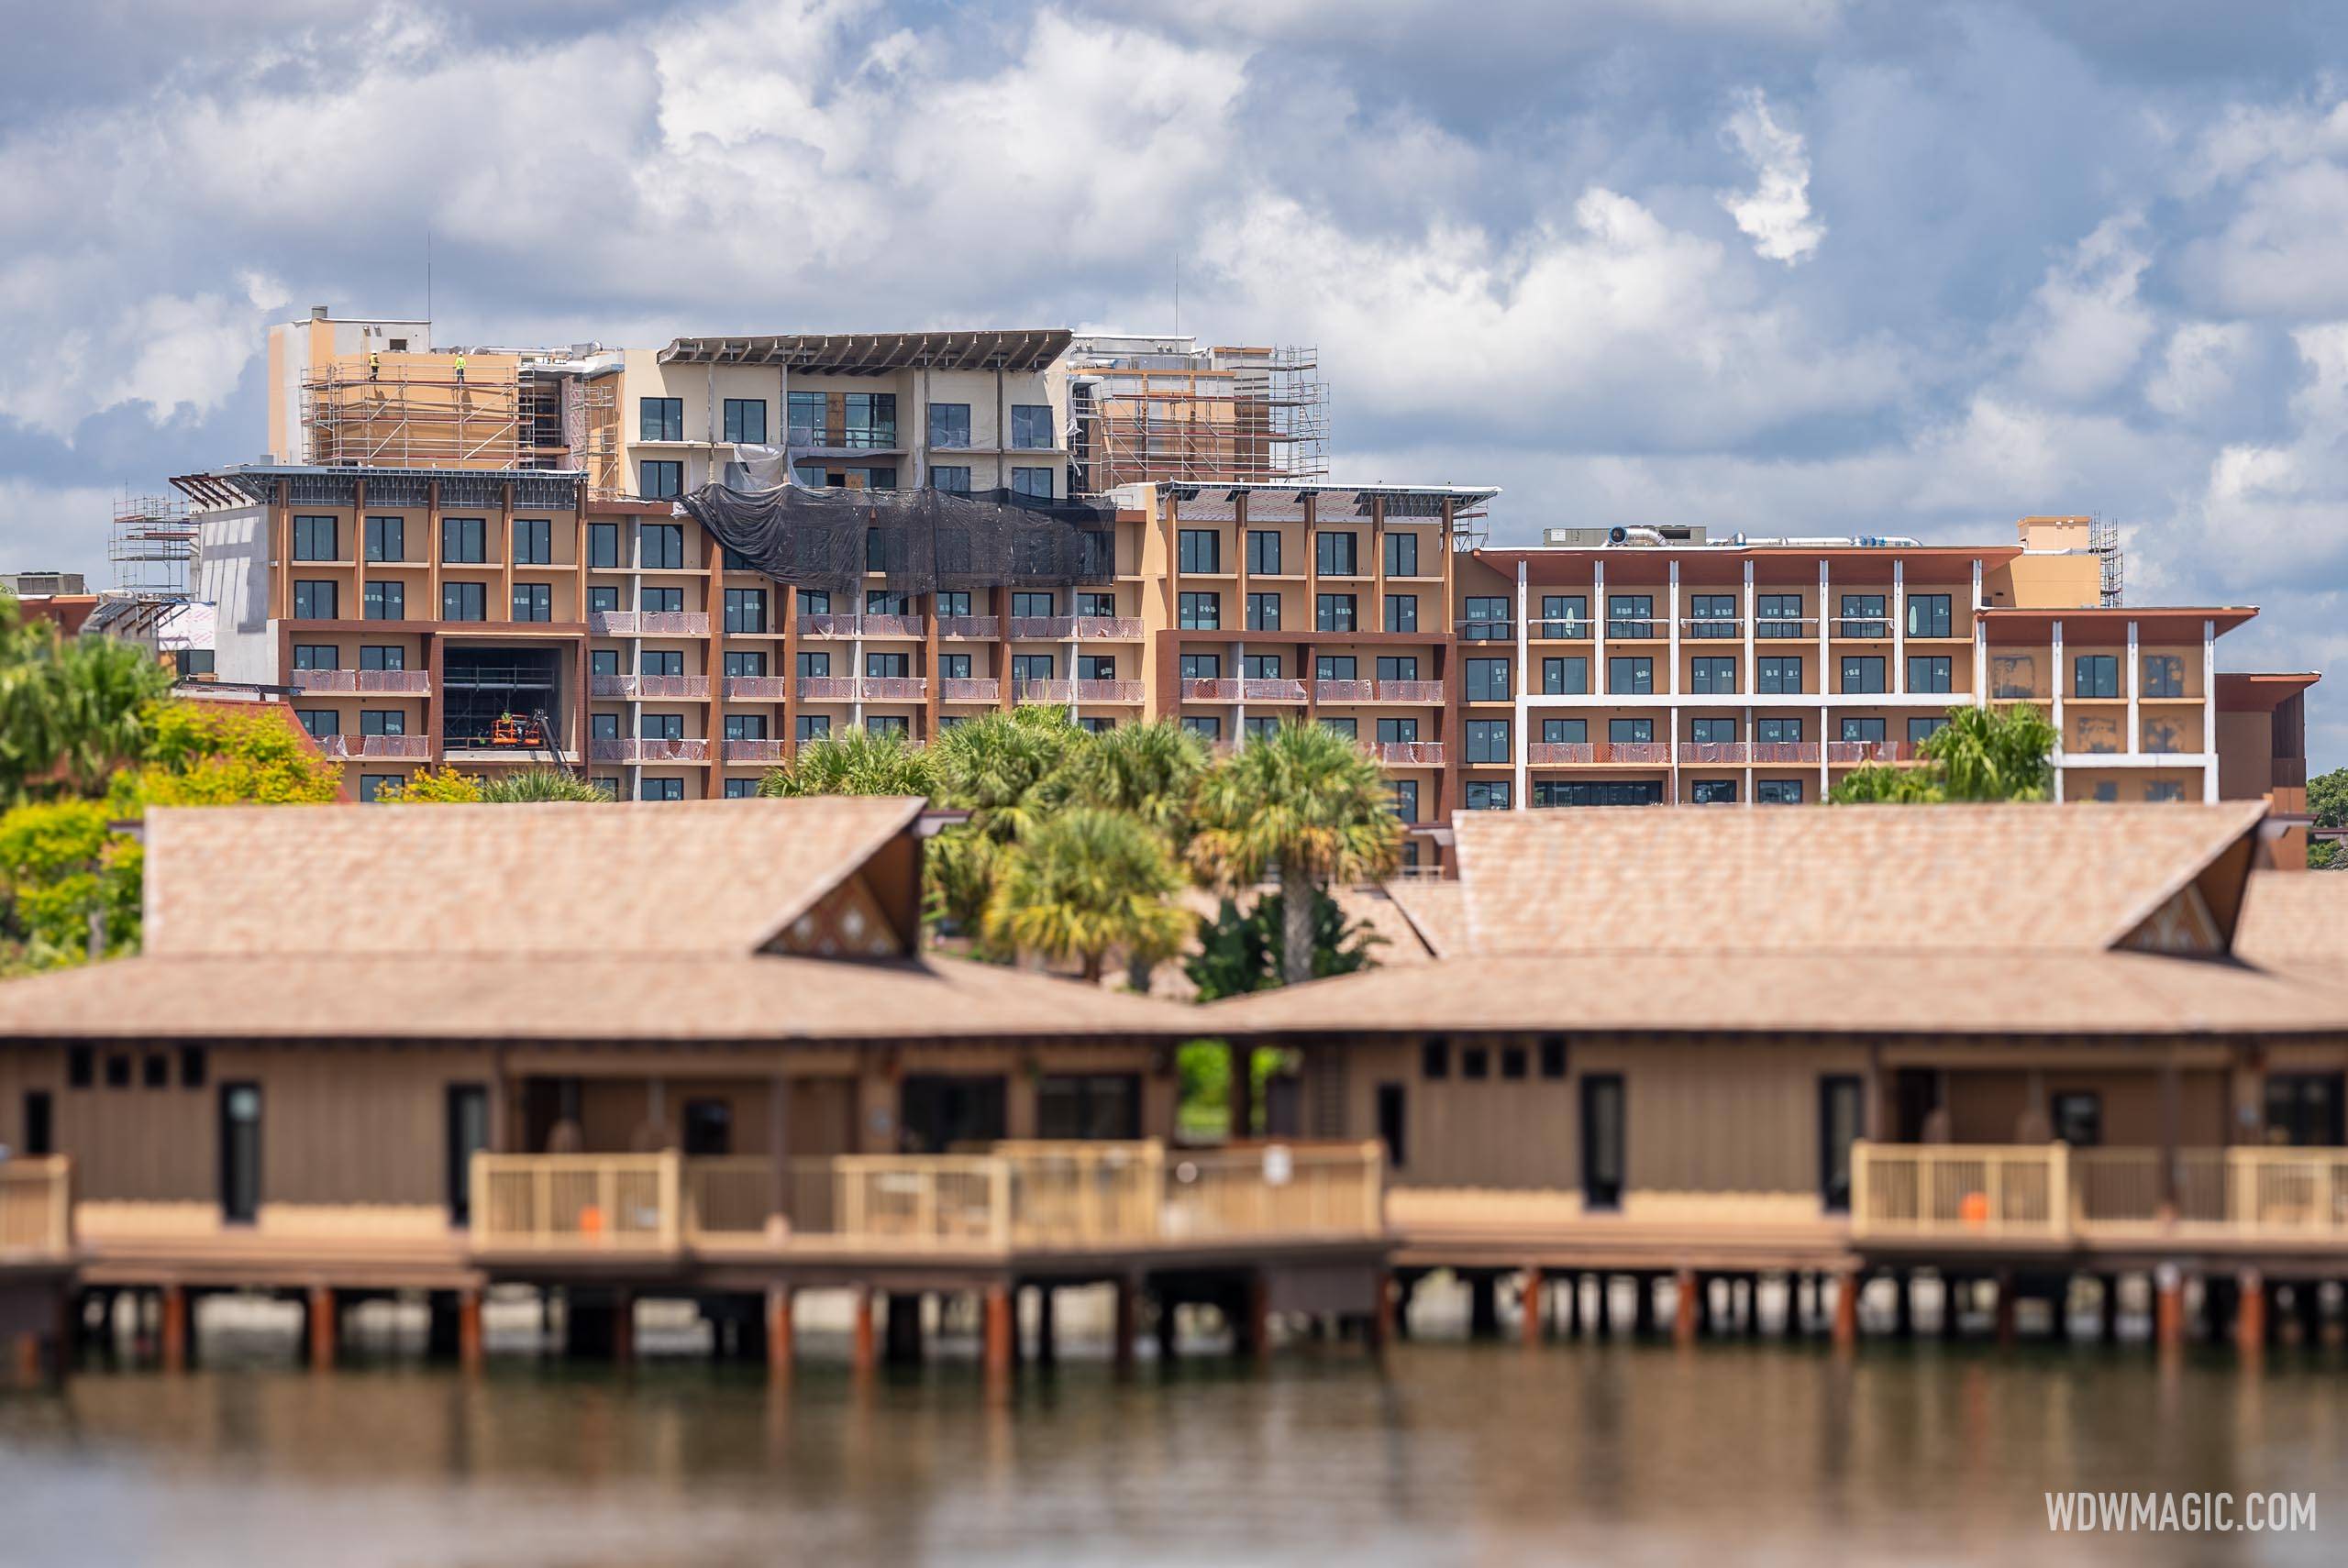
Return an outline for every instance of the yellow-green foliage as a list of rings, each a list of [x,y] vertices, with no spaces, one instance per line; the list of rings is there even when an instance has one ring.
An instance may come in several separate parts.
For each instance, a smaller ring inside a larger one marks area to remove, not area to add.
[[[437,771],[427,768],[419,770],[404,785],[384,786],[376,796],[377,803],[480,803],[485,798],[479,779],[449,767]]]
[[[110,814],[104,805],[83,800],[19,806],[0,815],[0,886],[6,897],[5,947],[0,949],[0,968],[50,968],[82,963],[88,955],[90,914],[102,911],[107,955],[136,949],[139,933],[142,852],[138,841],[109,830]]]
[[[342,767],[305,743],[281,712],[206,702],[166,701],[152,704],[145,716],[148,737],[144,765],[115,775],[108,798],[118,815],[135,815],[145,805],[323,803],[337,801],[341,791]]]

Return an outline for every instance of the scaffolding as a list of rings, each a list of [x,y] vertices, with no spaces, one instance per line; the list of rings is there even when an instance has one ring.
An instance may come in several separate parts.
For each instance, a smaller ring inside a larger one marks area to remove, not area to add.
[[[196,555],[197,528],[185,498],[128,497],[116,503],[109,532],[107,553],[112,570],[112,595],[137,600],[184,600],[189,596],[191,568]]]
[[[1327,473],[1327,392],[1312,348],[1219,347],[1200,350],[1175,340],[1160,345],[1132,345],[1158,351],[1093,353],[1076,366],[1070,407],[1086,491],[1101,493],[1134,482],[1257,482],[1321,478]]]
[[[323,362],[304,375],[300,411],[311,463],[325,466],[440,469],[548,469],[571,467],[560,378],[543,376],[511,352],[466,356],[439,352],[345,357]]]
[[[2102,608],[2119,607],[2123,602],[2124,584],[2124,555],[2117,522],[2097,514],[2089,519],[2089,548],[2099,561],[2099,601]]]

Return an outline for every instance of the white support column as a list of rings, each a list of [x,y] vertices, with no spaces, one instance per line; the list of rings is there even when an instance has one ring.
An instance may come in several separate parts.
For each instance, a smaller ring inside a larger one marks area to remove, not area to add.
[[[1891,690],[1894,694],[1903,696],[1907,693],[1904,645],[1906,614],[1905,611],[1904,560],[1895,559],[1892,612],[1892,627],[1894,648]]]
[[[1514,668],[1512,672],[1514,720],[1512,730],[1512,749],[1513,765],[1512,810],[1526,810],[1529,804],[1529,711],[1527,698],[1529,688],[1529,629],[1527,618],[1529,605],[1528,568],[1521,558],[1517,568],[1517,591]]]
[[[2141,734],[2139,714],[2141,666],[2139,653],[2139,624],[2132,619],[2127,625],[2127,711],[2126,715],[2127,735],[2124,752],[2133,756],[2141,752]]]
[[[1743,563],[1743,657],[1742,690],[1749,693],[1757,689],[1755,646],[1756,601],[1754,564],[1749,555]],[[1748,712],[1746,740],[1750,741],[1750,716]]]
[[[1977,615],[1985,606],[1983,597],[1983,562],[1977,558],[1971,562],[1972,602]]]
[[[1237,682],[1235,689],[1238,695],[1234,712],[1235,734],[1234,738],[1235,747],[1244,747],[1246,743],[1247,734],[1245,687],[1247,657],[1246,644],[1243,638],[1234,644],[1235,673]]]
[[[2217,720],[2215,692],[2215,647],[2216,628],[2214,620],[2205,620],[2203,632],[2202,690],[2203,733],[2203,802],[2215,801],[2219,797],[2219,774],[2217,752]]]
[[[1977,610],[1973,630],[1974,642],[1972,679],[1974,707],[1984,708],[1988,707],[1990,685],[1987,635],[1987,624]]]
[[[1755,709],[1749,704],[1744,707],[1743,714],[1743,729],[1745,738],[1747,762],[1744,767],[1741,803],[1748,807],[1754,803],[1755,778],[1751,748],[1754,745]],[[1751,566],[1747,562],[1748,602],[1750,601]]]
[[[1680,644],[1681,625],[1680,563],[1676,556],[1667,563],[1667,606],[1668,610],[1667,638],[1668,683],[1664,690],[1667,694],[1667,785],[1671,803],[1677,805],[1680,800],[1678,721],[1679,714],[1678,697],[1684,690]]]
[[[640,694],[642,676],[644,594],[641,556],[641,518],[632,517],[629,522],[630,606],[634,613],[633,629],[626,646],[627,675],[635,679],[628,690]],[[640,745],[642,726],[641,696],[632,694],[628,700],[626,738]],[[625,795],[631,801],[640,798],[642,764],[639,760],[626,764]]]
[[[2064,623],[2058,618],[2053,623],[2052,640],[2052,722],[2055,732],[2052,791],[2054,801],[2060,804],[2066,798],[2066,783],[2064,773],[2066,748],[2064,728],[2065,720],[2063,693],[2065,671]]]
[[[1608,628],[1606,588],[1604,565],[1601,558],[1594,562],[1592,633],[1593,644],[1590,690],[1593,694],[1608,693],[1609,689],[1605,640]]]
[[[1831,746],[1835,739],[1831,732],[1831,709],[1822,701],[1818,711],[1820,740],[1820,757],[1818,780],[1820,785],[1819,802],[1823,804],[1831,788]]]
[[[1817,646],[1820,662],[1820,693],[1823,694],[1831,690],[1827,673],[1832,662],[1830,636],[1833,624],[1830,598],[1829,562],[1822,556],[1819,564],[1818,585],[1818,621]]]
[[[1828,558],[1822,554],[1818,573],[1818,624],[1817,645],[1819,664],[1817,693],[1822,698],[1819,710],[1820,757],[1819,768],[1820,803],[1823,803],[1830,789],[1830,748],[1836,737],[1832,732],[1831,708],[1827,700],[1832,691],[1833,660],[1831,639],[1833,623],[1831,602],[1830,564]]]

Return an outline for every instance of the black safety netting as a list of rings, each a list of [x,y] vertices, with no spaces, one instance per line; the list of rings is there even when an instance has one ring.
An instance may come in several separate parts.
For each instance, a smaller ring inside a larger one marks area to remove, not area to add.
[[[836,592],[852,592],[871,570],[882,573],[891,591],[909,594],[1024,585],[1064,587],[1108,584],[1114,575],[1113,509],[1087,502],[1037,498],[1001,490],[967,494],[925,488],[907,491],[813,488],[788,483],[767,489],[743,490],[711,483],[681,499],[679,505],[747,567],[794,586]]]

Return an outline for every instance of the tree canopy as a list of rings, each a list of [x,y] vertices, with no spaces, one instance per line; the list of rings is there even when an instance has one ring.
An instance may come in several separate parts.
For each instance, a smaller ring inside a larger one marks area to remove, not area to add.
[[[1828,798],[1833,803],[1936,803],[1949,801],[2044,801],[2051,793],[2056,731],[2037,708],[2025,702],[1992,708],[1957,706],[1948,709],[1944,724],[1918,745],[1919,763],[1908,765],[1875,764],[1855,768],[1835,785]]]

